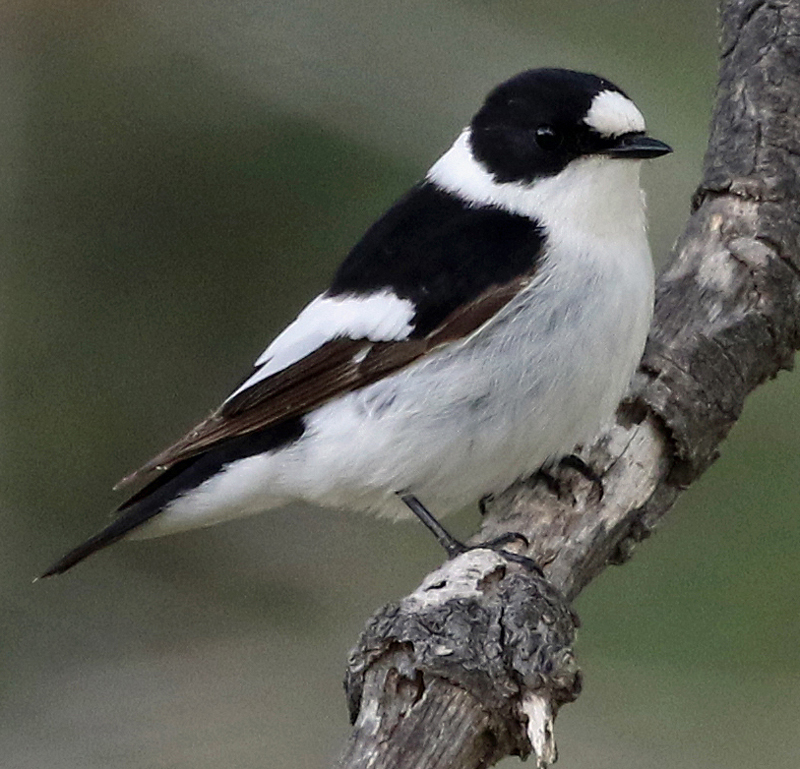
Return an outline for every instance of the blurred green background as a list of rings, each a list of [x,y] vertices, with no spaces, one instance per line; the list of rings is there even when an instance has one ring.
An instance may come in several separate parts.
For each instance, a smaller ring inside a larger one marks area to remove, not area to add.
[[[624,87],[643,109],[653,134],[670,142],[677,152],[646,170],[654,251],[662,261],[680,229],[699,175],[716,74],[715,10],[708,0],[657,2],[570,0],[363,2],[355,0],[50,0],[6,0],[0,7],[0,205],[2,380],[0,419],[0,765],[13,769],[324,767],[349,733],[341,681],[347,652],[371,611],[412,589],[443,558],[432,538],[415,523],[393,525],[344,513],[297,508],[164,540],[115,546],[59,579],[31,585],[31,579],[63,551],[100,528],[117,502],[111,484],[184,431],[222,399],[274,334],[317,292],[363,229],[445,149],[494,83],[531,66],[558,65],[600,72]],[[585,692],[557,721],[563,769],[745,768],[796,769],[800,763],[800,554],[797,376],[785,374],[755,395],[713,469],[686,494],[661,531],[623,568],[609,569],[579,600]],[[450,521],[465,536],[477,526],[477,512],[468,509]]]

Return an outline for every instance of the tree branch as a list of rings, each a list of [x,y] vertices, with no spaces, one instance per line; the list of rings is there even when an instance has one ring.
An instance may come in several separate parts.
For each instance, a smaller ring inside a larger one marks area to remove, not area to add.
[[[482,543],[508,532],[522,532],[532,544],[525,552],[544,568],[547,580],[489,550],[472,551],[442,565],[410,596],[379,611],[368,624],[350,660],[346,684],[354,730],[337,767],[485,768],[506,755],[535,753],[540,768],[556,760],[551,723],[560,705],[578,695],[581,680],[571,651],[575,621],[568,604],[605,566],[624,562],[672,506],[678,494],[711,465],[751,390],[790,365],[800,342],[800,7],[798,0],[727,0],[721,4],[721,68],[703,180],[693,200],[693,213],[657,286],[654,323],[632,396],[619,408],[615,424],[581,455],[603,479],[602,499],[593,483],[567,467],[558,470],[559,495],[534,479],[516,485],[493,503],[476,540]]]

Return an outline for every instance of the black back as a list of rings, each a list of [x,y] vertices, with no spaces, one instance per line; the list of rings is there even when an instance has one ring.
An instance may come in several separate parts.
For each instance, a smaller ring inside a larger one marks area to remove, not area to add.
[[[433,329],[453,310],[478,296],[491,286],[505,283],[532,269],[541,256],[544,234],[536,221],[492,207],[474,207],[429,183],[423,183],[413,189],[370,227],[336,272],[329,295],[369,293],[388,289],[400,297],[410,299],[417,309],[412,337],[422,337]]]
[[[413,301],[416,307],[413,336],[424,336],[457,307],[479,296],[488,287],[508,281],[532,269],[542,257],[545,233],[537,221],[490,206],[476,206],[427,182],[415,187],[368,230],[336,273],[329,293],[334,296],[387,290]],[[618,138],[601,135],[584,121],[596,96],[607,90],[626,95],[609,81],[598,76],[561,69],[528,70],[499,85],[490,93],[470,124],[470,148],[473,156],[498,183],[515,182],[529,183],[561,172],[571,160],[614,146]]]

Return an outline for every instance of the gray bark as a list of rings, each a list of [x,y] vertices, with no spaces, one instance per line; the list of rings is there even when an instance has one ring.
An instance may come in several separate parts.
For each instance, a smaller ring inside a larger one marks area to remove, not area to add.
[[[632,396],[620,406],[615,425],[580,454],[602,478],[603,492],[573,469],[557,470],[558,494],[536,479],[514,486],[492,504],[476,541],[484,542],[508,532],[522,532],[532,544],[524,552],[544,568],[546,579],[491,550],[475,550],[445,563],[410,596],[379,611],[369,622],[350,660],[346,683],[354,729],[337,767],[410,768],[487,767],[508,754],[535,755],[539,767],[556,759],[551,724],[559,706],[578,695],[581,680],[571,649],[576,620],[568,605],[605,566],[624,562],[670,508],[680,492],[715,461],[718,446],[741,413],[744,399],[754,388],[791,364],[800,334],[800,0],[728,0],[721,3],[721,69],[703,180],[693,200],[693,213],[667,267],[658,280],[654,323]]]

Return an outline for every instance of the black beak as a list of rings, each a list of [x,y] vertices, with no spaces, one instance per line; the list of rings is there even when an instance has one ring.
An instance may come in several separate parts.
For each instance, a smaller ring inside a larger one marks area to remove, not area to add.
[[[630,159],[643,159],[654,158],[668,154],[672,152],[672,148],[664,142],[647,136],[642,133],[628,133],[619,137],[612,146],[604,150],[602,154],[613,158]]]

